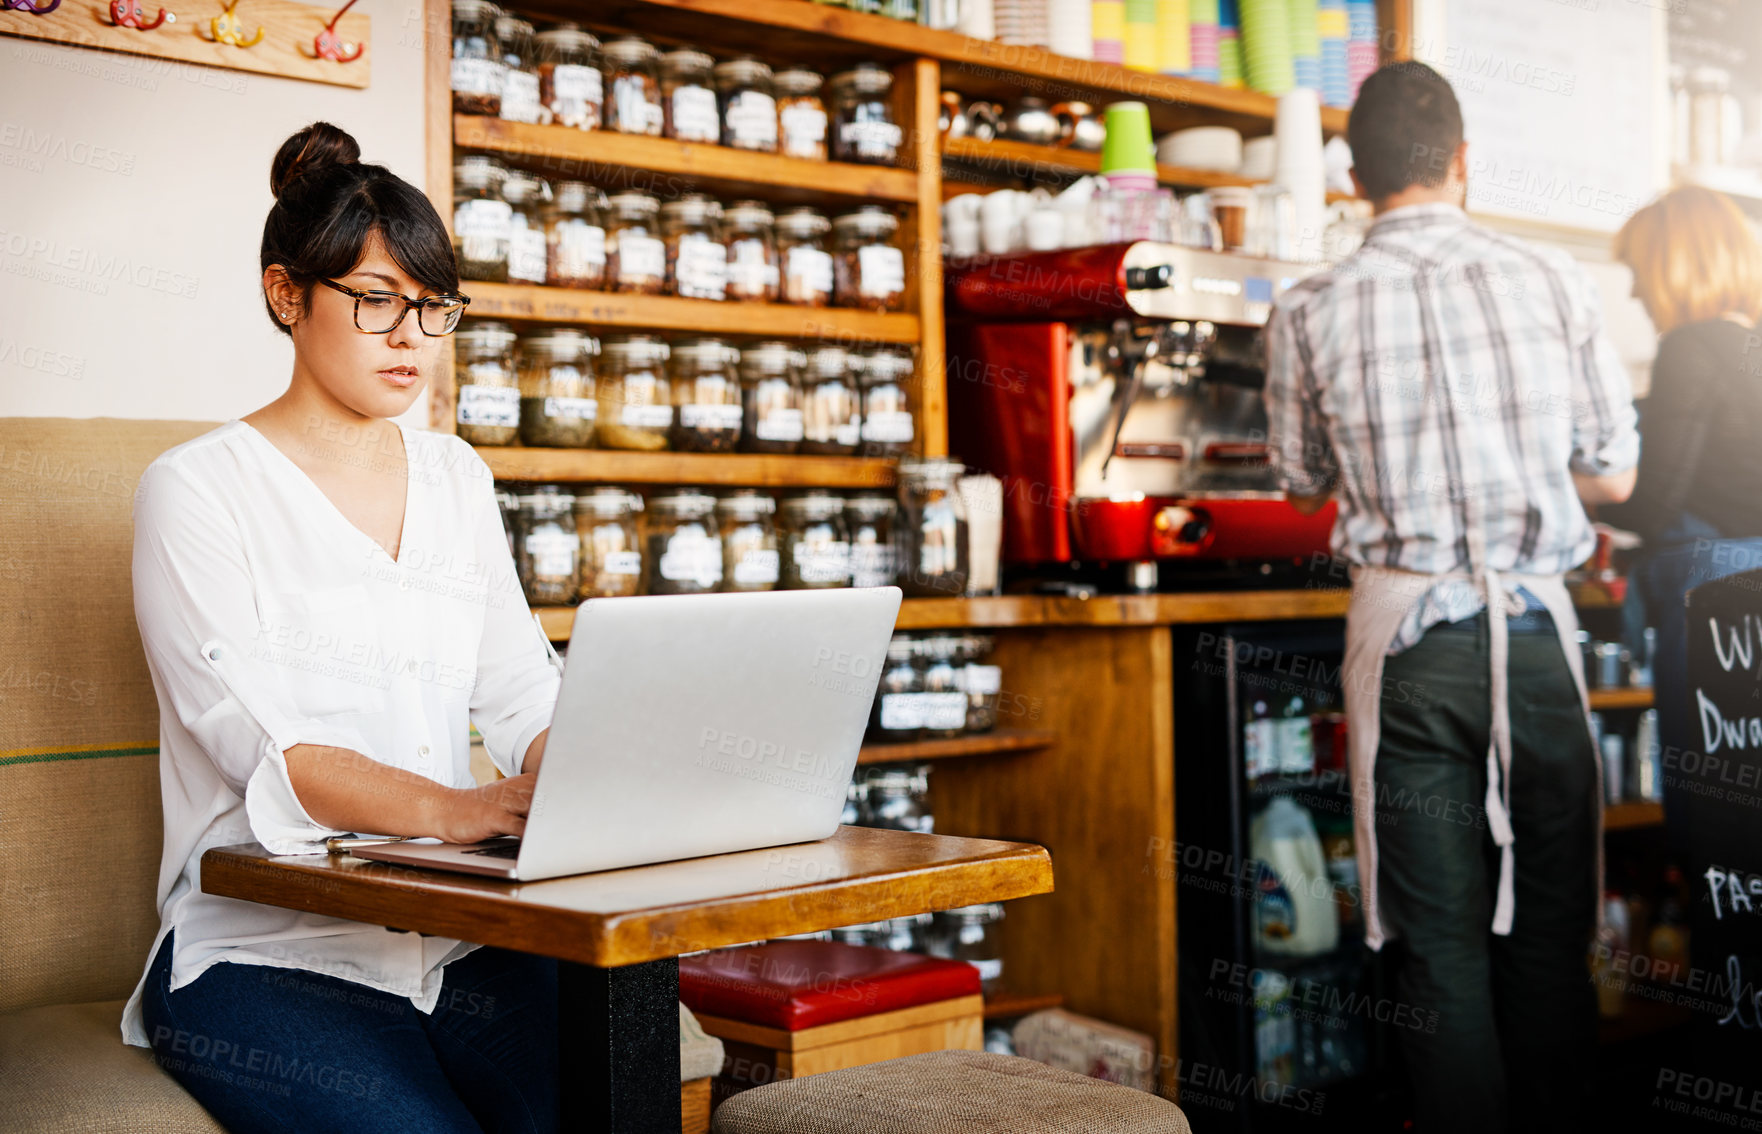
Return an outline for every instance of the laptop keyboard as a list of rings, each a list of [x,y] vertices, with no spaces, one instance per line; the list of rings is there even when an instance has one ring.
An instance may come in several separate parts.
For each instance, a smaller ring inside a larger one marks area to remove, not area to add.
[[[461,853],[508,859],[517,859],[520,847],[518,842],[511,843],[501,843],[485,847],[469,849]]]

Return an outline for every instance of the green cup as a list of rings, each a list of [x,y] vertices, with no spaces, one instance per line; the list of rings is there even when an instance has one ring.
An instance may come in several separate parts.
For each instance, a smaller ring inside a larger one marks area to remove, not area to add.
[[[1155,171],[1154,146],[1148,106],[1141,101],[1114,102],[1106,107],[1104,119],[1106,132],[1101,155],[1101,170],[1104,174],[1116,172]]]

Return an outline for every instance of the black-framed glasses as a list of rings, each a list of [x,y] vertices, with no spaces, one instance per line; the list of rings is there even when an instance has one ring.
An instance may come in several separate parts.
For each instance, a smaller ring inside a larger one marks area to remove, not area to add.
[[[401,324],[411,307],[418,309],[418,324],[424,334],[434,337],[444,336],[453,332],[470,301],[469,297],[461,295],[434,295],[421,300],[412,300],[397,292],[357,289],[322,277],[318,282],[354,298],[354,322],[361,332],[373,334],[388,333]]]

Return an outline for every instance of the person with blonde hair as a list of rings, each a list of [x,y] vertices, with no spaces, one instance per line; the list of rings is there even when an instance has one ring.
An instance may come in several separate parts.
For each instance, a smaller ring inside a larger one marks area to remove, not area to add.
[[[1762,311],[1762,246],[1749,220],[1728,197],[1706,188],[1675,189],[1633,215],[1615,237],[1614,255],[1633,270],[1633,295],[1641,301],[1660,335],[1649,394],[1640,407],[1642,447],[1635,489],[1626,503],[1600,510],[1598,518],[1642,536],[1645,552],[1631,570],[1627,618],[1630,640],[1648,623],[1656,628],[1655,685],[1661,744],[1679,750],[1699,750],[1686,676],[1687,632],[1683,595],[1691,588],[1716,577],[1762,568],[1762,435],[1762,337],[1755,328]]]

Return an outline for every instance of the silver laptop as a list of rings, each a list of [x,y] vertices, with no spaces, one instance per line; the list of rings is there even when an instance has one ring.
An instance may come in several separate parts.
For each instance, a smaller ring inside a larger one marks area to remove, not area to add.
[[[523,838],[467,845],[415,840],[354,849],[358,857],[511,879],[532,880],[823,839],[837,829],[902,597],[897,587],[589,600],[576,610],[564,674]]]

